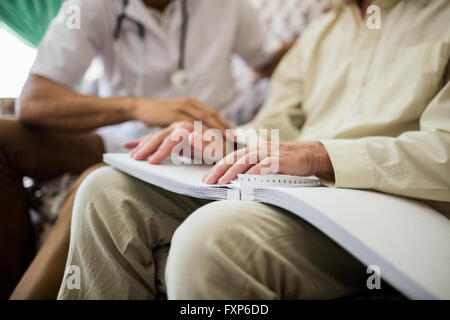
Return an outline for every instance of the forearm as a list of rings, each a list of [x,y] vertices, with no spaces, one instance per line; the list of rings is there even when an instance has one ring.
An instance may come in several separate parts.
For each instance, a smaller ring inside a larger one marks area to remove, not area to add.
[[[133,103],[132,98],[105,98],[82,96],[78,96],[63,98],[33,98],[19,103],[18,115],[20,120],[26,124],[57,129],[81,131],[85,131],[95,129],[103,126],[115,124],[127,121],[132,119],[132,107]]]
[[[16,105],[17,113],[19,120],[29,125],[47,127],[56,129],[85,131],[108,125],[119,123],[133,119],[133,110],[135,102],[135,98],[102,98],[82,95],[68,88],[62,86],[45,78],[37,76],[31,76],[24,87],[23,91]]]
[[[166,127],[177,121],[191,121],[200,120],[210,127],[224,130],[230,126],[220,116],[217,111],[193,98],[152,99],[139,97],[102,98],[82,95],[70,89],[43,77],[32,75],[28,80],[16,104],[17,114],[21,122],[30,125],[65,130],[86,131],[109,125],[120,123],[131,120],[140,120],[148,126]]]

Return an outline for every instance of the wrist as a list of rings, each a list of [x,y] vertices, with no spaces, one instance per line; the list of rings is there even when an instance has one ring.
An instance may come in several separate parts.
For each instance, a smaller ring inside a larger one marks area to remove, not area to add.
[[[317,164],[315,169],[316,173],[315,174],[330,176],[334,175],[334,171],[332,163],[330,158],[328,152],[322,143],[318,142],[316,144],[315,142],[314,154],[316,158],[316,162]]]
[[[141,98],[129,97],[131,98],[125,98],[125,101],[123,105],[123,109],[127,120],[139,120],[138,112],[139,106],[139,100],[141,100]]]

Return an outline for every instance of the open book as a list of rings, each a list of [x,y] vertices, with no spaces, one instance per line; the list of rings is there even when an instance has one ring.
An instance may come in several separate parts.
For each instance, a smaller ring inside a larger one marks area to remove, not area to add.
[[[179,166],[169,163],[151,165],[144,161],[135,161],[127,154],[104,154],[104,161],[114,167],[132,176],[170,191],[194,197],[215,200],[239,200],[263,202],[283,208],[307,221],[326,234],[367,266],[374,265],[380,268],[382,278],[408,297],[419,299],[450,299],[450,221],[440,214],[420,202],[377,192],[324,187],[316,177],[296,177],[276,175],[262,176],[241,175],[237,181],[227,185],[205,185],[201,179],[210,167],[201,165],[183,165]]]

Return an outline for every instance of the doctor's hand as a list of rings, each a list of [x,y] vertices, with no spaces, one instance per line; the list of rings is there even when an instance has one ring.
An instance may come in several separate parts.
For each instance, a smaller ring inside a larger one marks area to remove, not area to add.
[[[212,128],[216,128],[220,130],[225,130],[231,126],[221,117],[217,111],[194,98],[153,99],[141,98],[137,98],[130,111],[132,119],[141,121],[150,126],[166,127],[177,121],[201,121],[208,126]]]
[[[210,184],[227,184],[236,179],[239,174],[247,174],[256,175],[277,173],[282,174],[300,176],[306,176],[315,175],[322,176],[327,179],[332,179],[334,172],[330,158],[326,149],[320,142],[280,142],[278,145],[278,151],[274,150],[271,142],[265,142],[246,147],[235,152],[231,153],[219,162],[211,169],[206,174],[203,178],[203,182]]]
[[[158,164],[170,155],[176,146],[182,143],[186,143],[186,147],[189,147],[191,157],[200,156],[202,161],[216,162],[222,159],[227,150],[227,142],[232,144],[233,136],[226,140],[226,134],[232,134],[232,131],[216,130],[217,136],[206,138],[209,135],[204,132],[208,132],[207,128],[202,127],[202,132],[197,132],[192,121],[180,121],[172,124],[168,127],[158,132],[150,134],[139,139],[125,143],[124,147],[132,150],[130,156],[136,160],[147,160],[152,164]],[[203,152],[207,147],[214,148],[220,152],[214,152],[209,156],[207,152]]]

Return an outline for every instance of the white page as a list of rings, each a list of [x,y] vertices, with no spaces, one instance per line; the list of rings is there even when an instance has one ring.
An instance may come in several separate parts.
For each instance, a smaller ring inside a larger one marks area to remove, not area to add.
[[[252,190],[251,195],[252,199],[273,204],[295,213],[322,231],[346,249],[366,265],[378,265],[381,269],[381,276],[408,297],[419,299],[450,299],[450,221],[434,210],[417,201],[376,192],[359,190],[332,188],[266,188]]]
[[[105,154],[103,158],[106,163],[137,178],[165,189],[174,192],[194,197],[216,200],[222,200],[229,199],[238,200],[241,196],[235,185],[208,185],[202,182],[202,178],[211,167],[204,165],[177,165],[170,163],[164,163],[156,165],[149,164],[147,161],[137,161],[133,159],[127,154]]]

